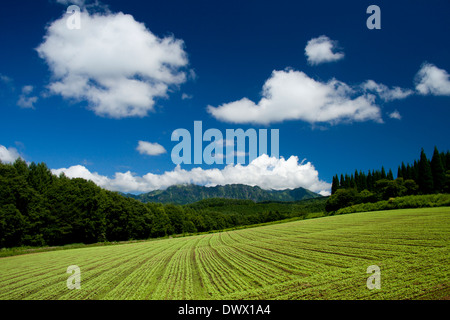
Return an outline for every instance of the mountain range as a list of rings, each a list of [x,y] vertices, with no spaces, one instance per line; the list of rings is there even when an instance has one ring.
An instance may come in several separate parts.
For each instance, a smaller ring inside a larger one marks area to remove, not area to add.
[[[123,194],[124,196],[133,198],[145,203],[148,202],[171,203],[181,205],[195,202],[206,199],[213,198],[241,199],[252,200],[256,202],[269,201],[279,201],[283,202],[304,200],[321,197],[320,195],[301,187],[295,189],[275,190],[265,190],[257,186],[251,186],[240,184],[233,184],[221,186],[208,187],[190,184],[186,185],[177,185],[169,187],[164,190],[157,190],[147,193],[137,195],[131,194]]]

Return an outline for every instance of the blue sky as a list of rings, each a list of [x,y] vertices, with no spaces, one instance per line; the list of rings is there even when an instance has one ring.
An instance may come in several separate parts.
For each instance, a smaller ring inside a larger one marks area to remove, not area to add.
[[[382,167],[396,169],[402,161],[411,162],[418,157],[422,146],[430,157],[435,145],[442,151],[449,150],[450,84],[449,1],[443,1],[307,1],[135,1],[103,1],[30,0],[4,2],[0,14],[0,109],[0,154],[2,161],[10,161],[19,155],[29,162],[44,162],[57,173],[88,178],[109,189],[130,192],[143,192],[177,183],[191,182],[205,184],[243,183],[278,188],[303,186],[326,195],[333,175]],[[176,170],[170,153],[176,142],[171,141],[171,133],[179,127],[193,132],[194,121],[203,121],[203,129],[216,128],[225,133],[225,129],[280,129],[280,159],[261,158],[251,166],[200,165],[183,165]],[[368,30],[366,7],[375,3],[381,10],[381,29]],[[80,29],[70,30],[66,24],[71,15],[64,12],[71,3],[81,8]],[[154,144],[167,152],[159,154],[149,144]]]

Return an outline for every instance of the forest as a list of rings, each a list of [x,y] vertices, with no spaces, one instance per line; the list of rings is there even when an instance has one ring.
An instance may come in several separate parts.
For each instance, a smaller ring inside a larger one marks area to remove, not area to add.
[[[56,177],[44,163],[34,163],[28,164],[20,158],[13,163],[0,163],[0,248],[56,246],[80,243],[85,244],[146,239],[211,231],[270,222],[290,218],[306,218],[310,213],[333,214],[343,208],[368,203],[375,203],[396,198],[404,202],[401,197],[443,193],[450,193],[450,152],[440,153],[436,147],[430,161],[422,150],[420,158],[410,165],[402,163],[398,168],[396,179],[391,170],[373,170],[366,173],[358,171],[350,175],[334,176],[332,182],[332,195],[308,200],[285,202],[268,201],[258,202],[247,200],[211,198],[188,204],[182,205],[155,203],[145,203],[118,193],[102,189],[93,182],[80,178],[70,179],[63,174]]]
[[[355,170],[354,174],[335,175],[332,180],[331,196],[327,199],[326,210],[329,212],[333,212],[343,208],[358,204],[367,203],[373,203],[398,197],[406,196],[445,193],[450,193],[450,152],[440,152],[435,146],[432,158],[428,159],[422,147],[419,159],[415,160],[413,164],[402,164],[398,166],[397,175],[395,179],[391,168],[387,173],[384,167],[379,170],[369,170],[367,174],[361,171]]]
[[[216,199],[209,199],[188,205],[182,205],[154,203],[145,203],[99,187],[94,182],[79,178],[70,179],[63,174],[55,177],[44,163],[28,164],[20,158],[12,164],[0,163],[0,248],[8,248],[22,246],[55,246],[78,243],[84,244],[154,238],[178,234],[202,232],[214,230],[221,230],[238,226],[263,223],[292,217],[303,216],[310,212],[324,212],[325,199],[285,203],[268,202],[256,203],[250,200]]]

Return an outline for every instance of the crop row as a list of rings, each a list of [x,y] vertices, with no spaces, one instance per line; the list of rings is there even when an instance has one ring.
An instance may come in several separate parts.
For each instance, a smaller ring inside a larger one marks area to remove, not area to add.
[[[412,299],[444,297],[450,295],[449,250],[449,211],[436,208],[422,211],[412,210],[346,215],[278,224],[261,227],[187,237],[109,246],[46,252],[0,259],[0,299],[280,299],[390,299],[407,298]],[[368,290],[366,286],[367,275],[366,270],[369,265],[378,265],[382,271],[382,290]],[[69,290],[65,284],[69,276],[65,271],[69,265],[78,265],[81,270],[81,290]]]

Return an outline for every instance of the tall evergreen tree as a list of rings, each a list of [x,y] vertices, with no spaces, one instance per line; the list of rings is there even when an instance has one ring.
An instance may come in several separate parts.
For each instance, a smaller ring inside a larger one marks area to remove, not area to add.
[[[382,166],[381,173],[381,179],[386,179],[387,177],[386,172],[384,166]]]
[[[428,194],[433,192],[434,188],[433,187],[433,179],[430,162],[429,162],[423,149],[422,147],[420,158],[418,165],[418,179],[419,191],[424,194]]]
[[[347,174],[345,174],[344,179],[344,188],[350,188],[351,186],[350,176]]]
[[[355,170],[354,178],[355,182],[355,185],[358,192],[362,191],[361,190],[360,187],[359,178],[359,174],[357,170]]]
[[[393,173],[391,169],[390,168],[386,177],[388,180],[394,180],[393,175]]]
[[[444,188],[446,180],[444,167],[442,163],[441,156],[437,148],[435,146],[433,156],[431,162],[431,169],[433,180],[433,186],[435,191],[438,192],[442,192]]]
[[[353,173],[350,178],[350,188],[357,189],[357,187],[355,179],[353,175]]]
[[[397,178],[403,178],[403,174],[401,168],[401,166],[399,166],[397,172]]]
[[[361,191],[364,190],[368,188],[367,185],[367,178],[365,174],[361,171],[360,170],[359,177],[359,181],[360,179],[358,186],[361,190]]]
[[[406,178],[404,175],[404,179],[406,180],[410,180],[408,179],[416,181],[414,175],[414,170],[410,165],[408,162],[406,169]]]
[[[412,167],[412,171],[413,175],[412,174],[412,179],[418,183],[419,179],[419,163],[415,160],[414,159],[414,163]]]
[[[367,188],[369,191],[373,191],[373,176],[370,170],[369,171],[367,175]]]
[[[407,168],[404,163],[403,161],[401,167],[402,176],[405,180],[408,179],[407,176]]]
[[[339,185],[340,185],[338,176],[336,173],[335,177],[334,175],[332,181],[331,194],[333,194],[339,189]]]

